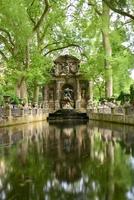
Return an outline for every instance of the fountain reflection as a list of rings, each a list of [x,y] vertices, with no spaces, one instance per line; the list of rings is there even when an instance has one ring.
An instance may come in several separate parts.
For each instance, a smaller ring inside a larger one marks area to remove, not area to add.
[[[134,136],[133,127],[98,123],[90,122],[87,124],[56,124],[50,125],[45,122],[20,126],[1,129],[0,138],[0,200],[9,199],[27,199],[31,200],[36,199],[42,200],[43,199],[94,199],[92,200],[101,199],[107,200],[122,199],[128,199],[134,188],[134,160],[133,156],[134,142]]]

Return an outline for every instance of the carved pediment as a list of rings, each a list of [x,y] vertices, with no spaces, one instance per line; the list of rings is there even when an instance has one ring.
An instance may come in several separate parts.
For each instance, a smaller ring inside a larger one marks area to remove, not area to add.
[[[68,75],[75,74],[79,72],[79,68],[80,60],[73,56],[69,55],[62,55],[64,56],[59,56],[54,62],[55,65],[54,66],[52,70],[53,71],[53,75],[56,76]]]

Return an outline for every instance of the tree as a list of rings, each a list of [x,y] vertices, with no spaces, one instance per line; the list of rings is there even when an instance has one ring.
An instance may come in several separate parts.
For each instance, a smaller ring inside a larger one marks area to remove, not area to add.
[[[105,85],[106,93],[106,97],[110,98],[113,94],[113,88],[112,67],[110,61],[112,54],[112,50],[109,34],[110,28],[109,30],[110,24],[110,10],[106,4],[104,3],[102,3],[103,9],[101,19],[102,17],[102,31],[103,41],[103,45],[105,53],[105,77],[106,87]]]
[[[116,15],[115,20],[110,16],[114,14],[109,8],[108,4],[101,0],[96,2],[95,0],[89,1],[84,0],[72,2],[73,1],[33,0],[24,0],[15,2],[15,0],[0,0],[1,6],[0,37],[1,44],[0,48],[0,52],[2,64],[6,66],[4,71],[5,77],[3,84],[5,88],[2,91],[13,93],[13,90],[16,89],[17,96],[28,99],[28,95],[32,101],[37,103],[40,89],[50,77],[49,72],[53,64],[53,59],[60,53],[67,52],[76,56],[81,60],[81,70],[84,74],[86,79],[93,83],[95,90],[95,95],[105,96],[110,97],[112,94],[112,89],[114,93],[118,93],[123,84],[128,89],[127,83],[125,83],[129,78],[129,69],[131,69],[133,60],[131,53],[132,46],[131,44],[131,49],[127,46],[123,48],[122,46],[122,42],[130,41],[129,36],[130,31],[125,31],[127,25],[131,26],[132,31],[133,26],[125,21],[126,25],[122,26],[123,20]],[[118,44],[114,41],[116,36],[118,38],[120,33],[124,35],[118,40]],[[119,9],[119,1],[114,2],[115,3],[111,5]],[[126,4],[120,2],[122,11],[126,7]],[[131,4],[129,10],[133,8],[133,3],[129,0],[129,5]],[[105,82],[105,86],[106,92],[104,92],[104,80]],[[132,83],[130,79],[128,83]]]
[[[83,17],[85,21],[84,22],[85,26],[90,32],[89,34],[86,32],[89,36],[90,37],[90,41],[95,40],[97,38],[95,32],[97,33],[101,31],[102,32],[103,42],[103,50],[100,44],[101,40],[101,38],[99,39],[99,43],[94,43],[94,48],[90,43],[90,51],[88,48],[87,54],[89,58],[85,61],[88,63],[88,60],[92,60],[92,54],[94,58],[96,57],[94,64],[94,70],[93,72],[91,65],[92,67],[91,61],[89,65],[85,67],[85,72],[88,68],[87,72],[89,71],[91,72],[90,77],[95,73],[102,64],[98,64],[97,56],[104,53],[104,61],[105,61],[103,65],[105,66],[105,78],[104,76],[100,77],[106,80],[106,85],[107,90],[106,95],[107,97],[112,96],[108,92],[112,91],[113,89],[113,94],[116,95],[118,94],[122,87],[126,90],[128,91],[132,80],[130,78],[130,71],[133,67],[133,56],[131,51],[132,50],[126,47],[128,46],[122,46],[124,41],[124,45],[127,40],[130,44],[128,36],[128,31],[126,31],[126,26],[128,22],[123,22],[123,20],[119,18],[115,14],[114,18],[112,17],[114,13],[110,11],[110,10],[103,0],[98,2],[94,1],[89,1],[89,7],[90,5],[89,14],[88,16],[86,11],[86,13]],[[89,24],[89,20],[86,21],[86,17],[92,21]],[[93,32],[94,36],[90,36]],[[96,56],[97,51],[99,55]],[[96,80],[99,78],[95,79],[95,77],[92,79]],[[92,22],[95,21],[95,24]],[[103,75],[104,71],[102,70]],[[93,48],[95,49],[93,52]],[[97,50],[100,49],[100,51]],[[96,29],[97,26],[97,31]],[[95,66],[98,65],[100,66]]]
[[[134,19],[134,15],[130,14],[133,12],[133,8],[134,4],[133,0],[113,0],[112,2],[109,0],[103,0],[103,2],[105,2],[109,8],[115,12],[120,14],[124,16],[126,16],[132,19],[133,21]],[[127,12],[126,10],[127,8]]]

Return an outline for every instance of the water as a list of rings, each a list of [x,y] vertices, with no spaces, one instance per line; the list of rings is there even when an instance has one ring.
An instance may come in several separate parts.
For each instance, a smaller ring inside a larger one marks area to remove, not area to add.
[[[134,200],[134,126],[125,126],[100,123],[90,121],[88,124],[54,124],[50,125],[45,122],[18,126],[0,129],[0,200],[72,200]]]

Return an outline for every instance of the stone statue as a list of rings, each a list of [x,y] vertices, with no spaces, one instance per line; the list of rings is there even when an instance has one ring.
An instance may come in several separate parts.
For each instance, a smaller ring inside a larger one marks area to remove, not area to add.
[[[73,96],[73,90],[69,88],[65,88],[64,90],[63,99],[65,102],[64,107],[63,105],[63,109],[73,109],[72,102],[73,98],[72,94]]]
[[[69,64],[70,72],[74,74],[78,72],[78,67],[76,63],[74,63],[70,62]]]
[[[69,88],[65,88],[67,89],[64,89],[64,99],[68,99],[70,102],[72,99],[73,90]]]
[[[55,76],[58,76],[59,74],[59,67],[56,63],[56,66],[55,64],[52,70],[52,74]]]
[[[68,67],[67,63],[63,63],[62,66],[61,74],[67,74],[65,75],[69,74],[70,70],[69,65]]]

